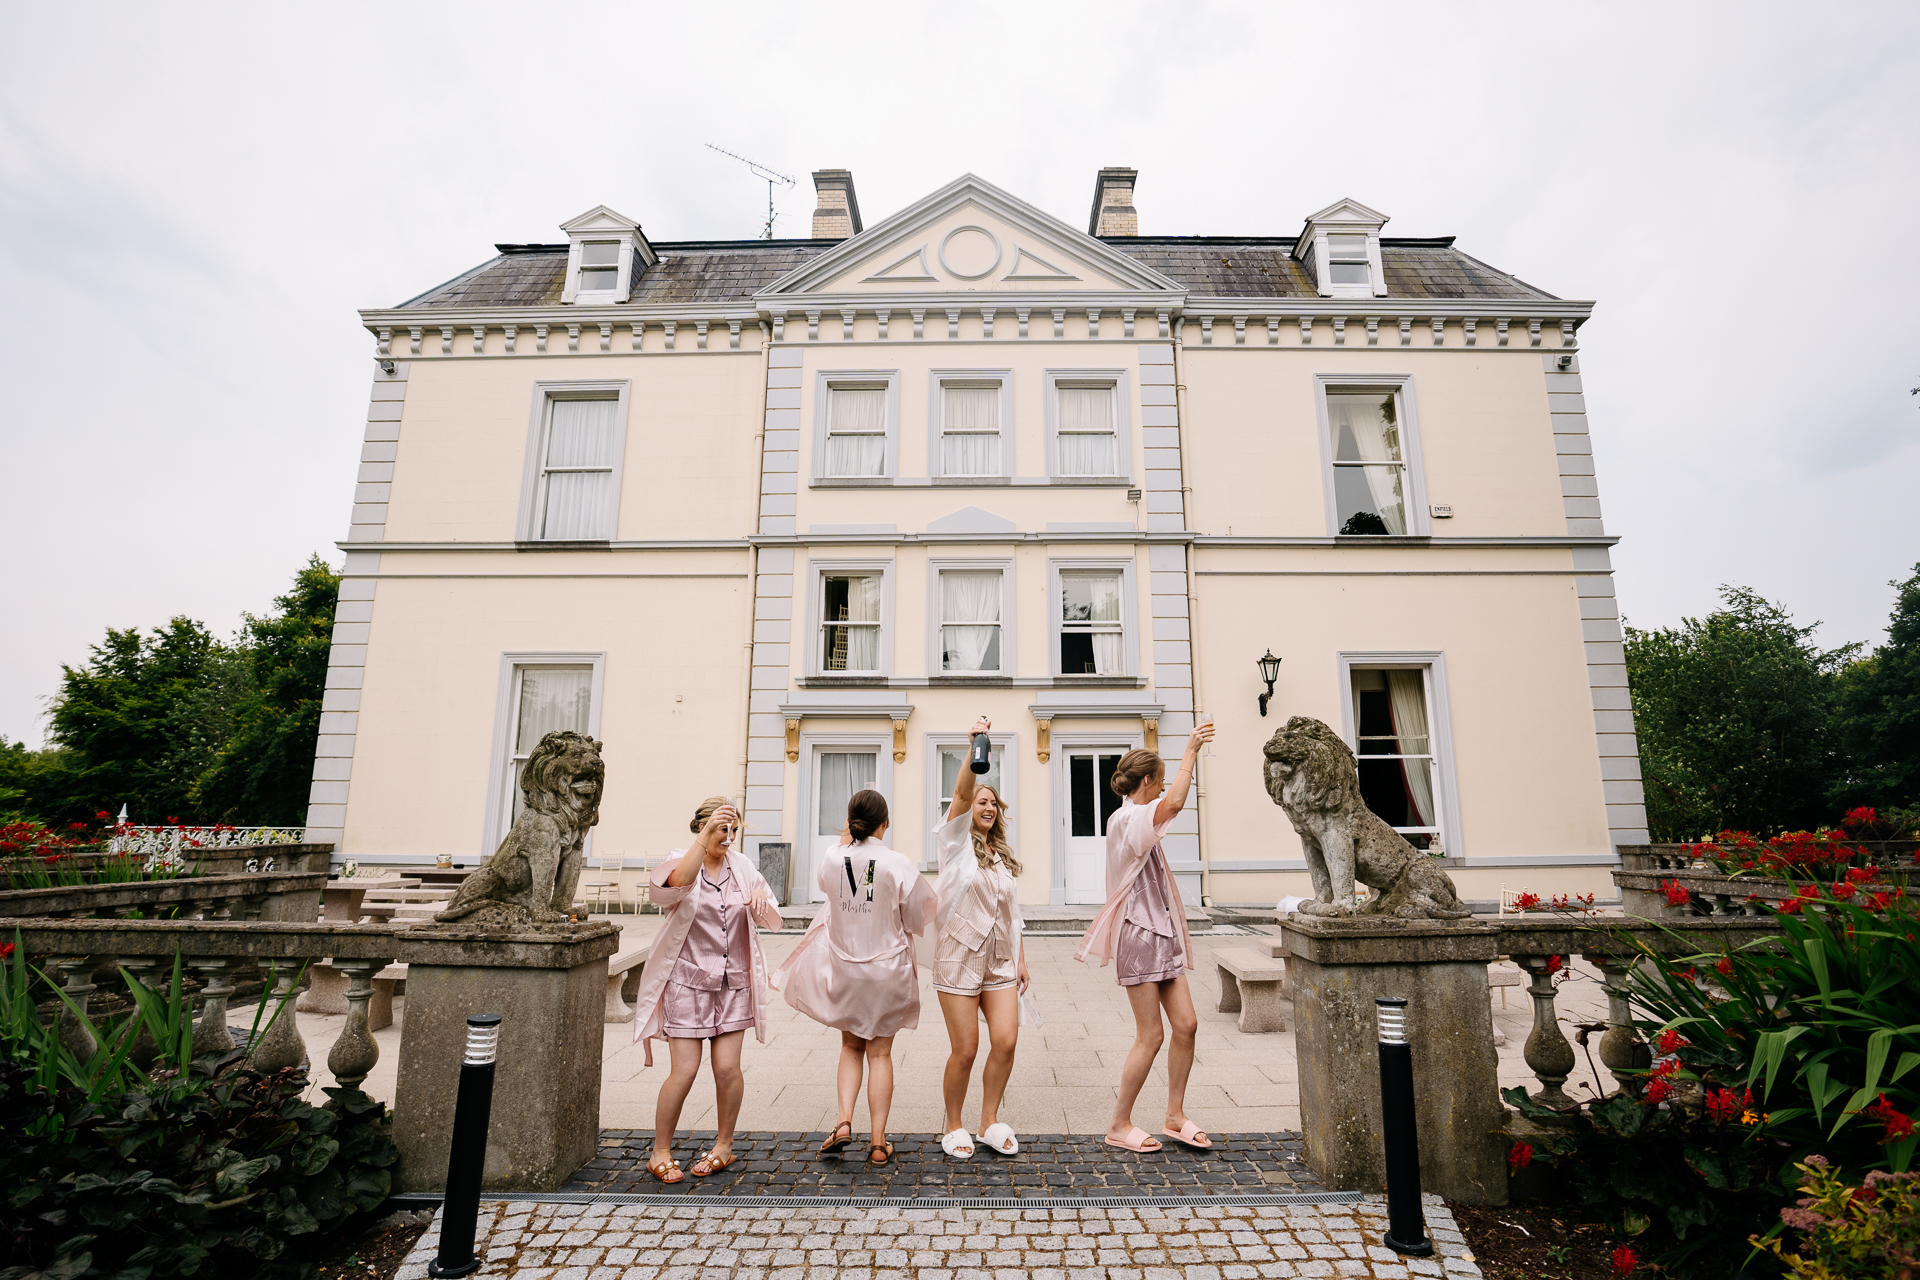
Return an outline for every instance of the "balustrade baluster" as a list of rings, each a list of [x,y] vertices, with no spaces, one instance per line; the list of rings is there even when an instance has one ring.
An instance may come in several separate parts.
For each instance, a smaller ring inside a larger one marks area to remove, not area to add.
[[[368,1026],[369,1016],[368,1005],[373,993],[372,976],[390,963],[390,959],[346,959],[335,956],[332,965],[346,975],[349,984],[345,995],[348,1005],[345,1024],[328,1058],[328,1067],[339,1086],[358,1089],[379,1059],[379,1049]]]
[[[49,962],[49,967],[60,972],[64,978],[62,989],[72,1004],[82,1011],[87,1009],[88,998],[97,987],[90,980],[95,964],[91,957],[57,957]],[[63,1002],[58,1019],[58,1034],[61,1044],[83,1061],[91,1057],[100,1045],[88,1024]]]
[[[1552,956],[1515,956],[1515,960],[1531,975],[1529,994],[1534,1002],[1534,1025],[1524,1045],[1524,1059],[1543,1086],[1532,1095],[1536,1102],[1546,1107],[1572,1109],[1578,1104],[1562,1087],[1574,1068],[1576,1060],[1573,1048],[1558,1025],[1555,987],[1550,966]]]
[[[1600,1061],[1614,1076],[1617,1085],[1632,1092],[1632,1081],[1621,1073],[1644,1070],[1652,1064],[1650,1050],[1638,1036],[1633,1025],[1630,1001],[1626,985],[1626,978],[1640,961],[1637,955],[1586,955],[1586,959],[1600,969],[1608,1000],[1607,1030],[1600,1043]]]
[[[232,1051],[237,1046],[226,1024],[228,999],[235,989],[230,980],[230,969],[234,962],[231,957],[195,957],[187,961],[187,966],[200,975],[203,985],[200,1000],[200,1016],[194,1025],[193,1040],[193,1056],[198,1057],[208,1055],[220,1056]]]
[[[156,956],[127,956],[120,959],[120,968],[164,1002],[171,979],[171,963],[162,969],[163,958]],[[144,1070],[158,1057],[158,1047],[144,1018],[140,1018],[136,1010],[137,1029],[133,1046],[127,1059]]]
[[[249,1062],[253,1069],[269,1073],[292,1067],[306,1067],[308,1051],[297,1025],[294,990],[303,966],[301,960],[289,959],[273,964],[271,993],[263,994],[264,1009],[260,1017],[273,1020],[251,1047]]]

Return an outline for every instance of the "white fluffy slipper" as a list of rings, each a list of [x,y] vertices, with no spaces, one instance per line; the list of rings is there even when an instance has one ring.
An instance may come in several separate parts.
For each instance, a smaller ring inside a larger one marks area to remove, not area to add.
[[[970,1159],[975,1151],[972,1136],[963,1128],[958,1128],[942,1136],[941,1143],[943,1149],[949,1157],[961,1160]],[[956,1148],[965,1148],[964,1154]]]
[[[996,1122],[983,1131],[980,1138],[983,1143],[1000,1154],[1010,1157],[1019,1153],[1020,1146],[1014,1131],[1005,1123]]]

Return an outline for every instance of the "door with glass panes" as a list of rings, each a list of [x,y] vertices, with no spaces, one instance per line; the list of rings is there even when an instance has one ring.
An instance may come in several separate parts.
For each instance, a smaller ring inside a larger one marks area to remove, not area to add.
[[[846,820],[848,803],[855,793],[876,787],[879,755],[877,748],[853,746],[819,746],[814,748],[811,848],[805,876],[806,900],[816,902],[824,900],[817,883],[817,873],[821,860],[835,856]]]
[[[1106,828],[1109,819],[1120,807],[1122,799],[1113,792],[1109,783],[1125,749],[1118,747],[1068,749],[1065,762],[1068,801],[1064,817],[1066,874],[1065,900],[1067,904],[1099,904],[1105,901]]]

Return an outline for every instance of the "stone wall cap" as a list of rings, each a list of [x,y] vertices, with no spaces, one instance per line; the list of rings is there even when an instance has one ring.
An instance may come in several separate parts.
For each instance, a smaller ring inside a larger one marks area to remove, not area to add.
[[[140,955],[242,956],[260,959],[375,959],[405,963],[487,968],[570,968],[609,956],[618,948],[620,929],[612,923],[563,926],[550,932],[509,933],[426,926],[409,929],[385,925],[230,921],[9,920],[6,927],[17,931],[29,955]]]
[[[1282,921],[1283,935],[1290,956],[1321,965],[1371,965],[1425,963],[1491,963],[1499,953],[1497,926],[1481,921],[1398,920],[1393,918],[1313,917],[1295,913]]]

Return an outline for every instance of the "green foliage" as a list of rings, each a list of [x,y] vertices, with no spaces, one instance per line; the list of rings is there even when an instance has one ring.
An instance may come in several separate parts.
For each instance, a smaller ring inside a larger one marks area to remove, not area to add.
[[[1793,1208],[1780,1210],[1783,1222],[1802,1236],[1792,1252],[1778,1236],[1754,1241],[1787,1264],[1791,1274],[1811,1280],[1910,1280],[1920,1263],[1920,1175],[1871,1172],[1856,1187],[1824,1159],[1815,1157],[1797,1166],[1804,1175],[1800,1189],[1805,1193]]]
[[[1832,713],[1835,684],[1856,645],[1823,652],[1809,641],[1816,626],[1798,627],[1787,611],[1743,587],[1722,586],[1723,607],[1703,619],[1685,618],[1681,627],[1649,631],[1626,628],[1626,658],[1650,824],[1655,840],[1682,840],[1728,828],[1764,832],[1813,827],[1827,813],[1827,793],[1842,767]]]
[[[232,732],[211,764],[192,785],[194,810],[207,819],[268,825],[294,825],[304,821],[340,579],[316,554],[295,577],[292,591],[275,599],[276,612],[266,618],[247,616],[245,628],[253,687],[234,710]]]
[[[145,1280],[179,1276],[298,1278],[315,1274],[297,1241],[380,1206],[388,1194],[395,1149],[386,1132],[384,1106],[356,1090],[329,1089],[326,1109],[302,1101],[306,1078],[294,1070],[265,1076],[228,1061],[193,1060],[190,1008],[181,993],[178,958],[165,998],[129,980],[135,1014],[94,1029],[100,1049],[83,1059],[61,1044],[57,1029],[38,1021],[27,971],[16,949],[0,985],[0,1163],[8,1171],[5,1226],[0,1226],[0,1280],[107,1277]],[[131,1062],[142,1030],[157,1054],[145,1072]],[[284,1011],[284,1002],[269,1012],[266,1026]]]
[[[1920,564],[1912,577],[1892,583],[1898,594],[1889,625],[1888,641],[1844,672],[1837,693],[1838,720],[1843,744],[1851,758],[1851,768],[1836,789],[1836,798],[1846,803],[1889,807],[1920,802]]]

